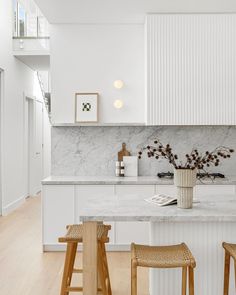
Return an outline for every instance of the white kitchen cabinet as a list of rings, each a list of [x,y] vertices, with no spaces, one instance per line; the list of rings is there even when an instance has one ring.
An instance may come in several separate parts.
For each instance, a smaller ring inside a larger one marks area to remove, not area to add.
[[[115,240],[116,244],[121,245],[130,245],[130,243],[134,242],[142,244],[149,244],[149,222],[116,222],[116,227]],[[153,196],[155,193],[155,185],[116,185],[115,191],[118,199],[127,198],[134,199],[134,194],[137,199],[137,195],[142,199]],[[135,201],[134,203],[134,212],[135,210]]]
[[[80,223],[80,211],[84,206],[84,205],[89,198],[94,197],[98,198],[101,196],[108,196],[111,198],[115,198],[114,192],[115,188],[114,185],[76,185],[75,200],[76,219],[76,223]],[[105,223],[112,225],[111,226],[111,231],[109,231],[109,236],[110,240],[109,244],[115,244],[115,233],[114,235],[115,229],[115,223],[113,222],[109,222],[109,221]]]
[[[74,192],[74,185],[44,185],[42,192],[42,209],[43,231],[43,245],[48,249],[58,243],[58,237],[63,236],[66,231],[66,225],[75,223],[75,215]]]
[[[236,102],[235,98],[236,94],[236,61],[235,57],[236,47],[236,14],[153,14],[147,16],[146,25],[146,77],[147,81],[146,94],[146,116],[148,125],[236,125]]]

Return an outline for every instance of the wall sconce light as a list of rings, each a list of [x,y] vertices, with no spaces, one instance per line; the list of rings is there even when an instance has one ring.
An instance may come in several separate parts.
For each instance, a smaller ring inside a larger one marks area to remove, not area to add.
[[[20,49],[24,49],[24,42],[21,38],[19,41],[19,47]]]
[[[122,108],[124,104],[122,100],[117,99],[117,100],[114,101],[114,104],[113,104],[116,109],[121,109]]]
[[[117,80],[115,81],[114,81],[113,85],[116,89],[120,89],[123,88],[124,84],[125,83],[121,80]]]

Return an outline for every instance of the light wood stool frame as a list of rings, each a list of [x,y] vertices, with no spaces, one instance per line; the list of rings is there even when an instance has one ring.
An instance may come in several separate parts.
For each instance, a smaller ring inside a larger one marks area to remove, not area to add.
[[[223,295],[228,295],[229,293],[229,287],[230,269],[230,261],[231,257],[232,257],[234,261],[235,277],[235,290],[236,288],[236,244],[230,244],[223,242],[223,244],[222,245],[225,250],[225,254],[224,271],[224,282],[223,291]]]
[[[73,239],[67,240],[66,237],[59,238],[59,242],[67,243],[66,253],[63,273],[61,286],[61,290],[60,295],[67,295],[71,292],[83,292],[83,286],[73,287],[71,285],[72,275],[75,273],[79,274],[83,274],[83,269],[78,269],[74,268],[75,261],[78,243],[82,242],[81,238],[79,239]],[[106,252],[105,245],[109,240],[108,236],[97,240],[97,244],[98,278],[99,286],[96,292],[106,295],[112,295],[110,280]]]
[[[140,264],[134,255],[134,253],[133,248],[135,244],[132,244],[131,247],[131,295],[137,295],[137,273],[138,267],[160,268],[181,268],[181,266],[179,266],[175,265],[166,267],[164,266],[158,266],[158,267],[152,264],[148,265],[148,263],[146,264]],[[188,277],[189,295],[194,295],[194,268],[196,265],[194,260],[191,264],[192,265],[182,267],[182,295],[186,295],[187,291],[187,274],[188,272]]]

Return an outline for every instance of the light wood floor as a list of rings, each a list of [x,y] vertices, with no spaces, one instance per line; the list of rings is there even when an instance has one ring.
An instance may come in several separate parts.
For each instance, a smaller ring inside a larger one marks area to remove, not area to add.
[[[63,268],[64,256],[63,252],[42,253],[41,244],[41,226],[40,213],[41,215],[40,197],[36,197],[27,199],[26,203],[17,210],[6,217],[0,217],[0,295],[59,295],[61,277]],[[130,294],[130,268],[129,253],[119,252],[110,252],[108,255],[113,295],[126,295]],[[139,295],[148,295],[148,271],[142,268],[139,273]],[[81,253],[77,257],[77,264],[80,264]],[[73,281],[77,284],[80,280],[76,276]],[[69,293],[72,294],[82,294],[80,293]]]

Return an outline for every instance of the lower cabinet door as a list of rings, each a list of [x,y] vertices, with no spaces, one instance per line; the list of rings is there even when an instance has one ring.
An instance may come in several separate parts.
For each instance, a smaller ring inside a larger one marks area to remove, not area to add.
[[[50,248],[58,244],[58,238],[66,234],[66,225],[75,223],[74,208],[74,185],[43,185],[42,192],[42,209],[43,231],[43,241],[44,249],[50,250]]]
[[[117,246],[129,245],[133,242],[137,243],[138,244],[149,244],[149,222],[116,222],[116,234],[115,238]]]
[[[115,241],[116,245],[129,245],[133,242],[143,244],[149,244],[149,222],[116,222]],[[155,185],[116,185],[115,189],[117,198],[119,199],[129,197],[127,198],[132,198],[132,195],[138,196],[141,200],[152,196],[155,194]],[[134,208],[135,206],[135,200],[134,202]]]
[[[80,218],[80,212],[81,210],[89,199],[94,197],[98,198],[104,196],[108,196],[112,199],[113,198],[115,198],[114,189],[114,185],[78,185],[76,186],[75,199],[75,207],[76,223],[81,223]],[[115,242],[114,234],[115,228],[115,224],[116,223],[107,221],[106,224],[110,224],[111,226],[111,230],[109,233],[109,238],[110,240],[109,244],[114,244]]]

